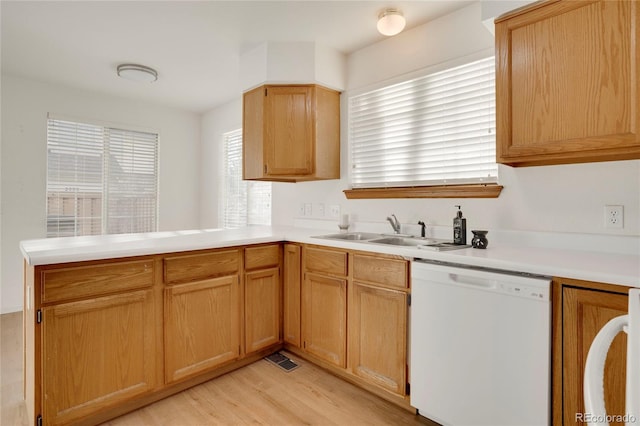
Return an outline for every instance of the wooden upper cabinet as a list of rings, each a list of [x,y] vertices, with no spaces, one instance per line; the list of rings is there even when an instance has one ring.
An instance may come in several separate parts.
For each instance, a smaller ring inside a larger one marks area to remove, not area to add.
[[[287,181],[293,182],[309,180],[338,179],[340,175],[340,107],[339,92],[316,85],[265,85],[244,93],[243,101],[243,179],[248,180]]]
[[[640,158],[640,87],[638,74],[640,69],[640,3],[635,1],[552,1],[535,4],[497,19],[495,25],[496,47],[496,80],[497,162],[515,166],[523,166],[635,159]]]

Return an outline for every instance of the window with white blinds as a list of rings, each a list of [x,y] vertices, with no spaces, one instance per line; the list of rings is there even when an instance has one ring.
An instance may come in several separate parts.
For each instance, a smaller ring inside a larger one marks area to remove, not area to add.
[[[47,237],[72,236],[148,232],[157,231],[158,183],[158,134],[115,128],[49,117],[47,132]]]
[[[242,180],[242,129],[224,134],[224,151],[223,156],[224,160],[224,172],[221,189],[221,227],[226,228],[237,228],[249,225],[271,225],[271,182],[249,181]]]
[[[497,166],[495,156],[495,73],[494,56],[350,97],[349,102],[349,129],[351,164],[350,182],[353,188],[382,187],[400,187],[480,183],[492,183],[497,181]]]

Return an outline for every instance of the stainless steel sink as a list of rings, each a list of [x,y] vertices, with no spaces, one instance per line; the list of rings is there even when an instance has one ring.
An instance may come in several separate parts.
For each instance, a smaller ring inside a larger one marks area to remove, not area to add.
[[[382,235],[380,234],[373,233],[355,232],[352,233],[343,233],[315,236],[313,238],[329,239],[334,240],[362,241],[366,241],[378,238]]]
[[[457,245],[445,240],[419,237],[381,234],[361,232],[352,232],[350,233],[342,233],[314,236],[313,238],[348,241],[404,247],[418,247],[422,249],[426,249],[436,251],[441,251],[461,249],[471,247],[468,245]]]
[[[422,248],[437,251],[442,251],[462,249],[467,248],[472,246],[468,245],[463,245],[455,244],[452,242],[438,242],[440,243],[428,244],[420,247]]]
[[[416,237],[411,238],[397,237],[386,237],[384,238],[374,239],[367,241],[370,243],[392,245],[396,246],[415,247],[437,251],[455,250],[470,247],[469,245],[458,245],[451,242],[435,239],[428,239]]]
[[[437,243],[441,241],[437,240],[420,238],[393,237],[392,237],[384,237],[386,238],[381,238],[369,240],[370,243],[382,244],[400,246],[419,246]]]

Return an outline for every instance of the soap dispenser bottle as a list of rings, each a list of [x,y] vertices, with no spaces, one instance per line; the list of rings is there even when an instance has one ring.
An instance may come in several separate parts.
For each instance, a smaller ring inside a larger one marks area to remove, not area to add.
[[[461,209],[460,211],[461,205],[455,205],[458,209],[456,216],[453,220],[453,243],[459,245],[466,245],[466,218],[464,218]]]

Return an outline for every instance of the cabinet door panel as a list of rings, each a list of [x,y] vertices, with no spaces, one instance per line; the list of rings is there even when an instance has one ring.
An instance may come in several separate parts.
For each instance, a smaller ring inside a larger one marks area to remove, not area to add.
[[[332,278],[306,272],[303,290],[303,314],[304,318],[303,337],[305,350],[329,362],[341,367],[346,367],[346,299],[347,281],[343,279]]]
[[[300,246],[293,244],[285,244],[284,251],[284,330],[284,340],[288,343],[301,347],[301,253]]]
[[[172,382],[196,374],[237,358],[239,354],[239,309],[238,276],[228,276],[187,284],[173,286],[165,288],[165,381]]]
[[[43,308],[43,417],[51,424],[68,424],[99,409],[115,405],[127,399],[153,390],[155,386],[156,368],[154,309],[153,292],[148,290],[115,295]]]
[[[372,287],[354,282],[353,293],[353,299],[350,305],[349,321],[350,339],[350,362],[353,373],[397,394],[405,395],[406,373],[407,297],[404,292]]]
[[[247,354],[280,342],[280,308],[281,292],[279,268],[272,268],[267,270],[247,273],[245,277],[245,341]]]
[[[584,413],[583,384],[584,369],[588,352],[592,342],[598,332],[610,319],[627,313],[628,307],[628,296],[621,294],[616,294],[593,290],[563,287],[563,381],[564,395],[563,411],[565,424],[575,424],[575,413]],[[614,340],[607,356],[604,385],[607,413],[611,415],[624,415],[625,411],[626,343],[626,333],[620,333]]]
[[[315,142],[314,118],[312,114],[312,105],[313,87],[306,86],[275,87],[270,85],[267,94],[267,107],[265,113],[266,124],[265,128],[267,143],[265,144],[266,170],[266,175],[305,175],[313,173]]]

